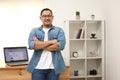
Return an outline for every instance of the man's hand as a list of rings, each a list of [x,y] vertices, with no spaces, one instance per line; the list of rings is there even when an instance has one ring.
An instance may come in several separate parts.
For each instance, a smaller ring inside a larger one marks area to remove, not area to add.
[[[55,40],[50,40],[51,44],[56,44],[57,43],[57,39],[53,39]]]
[[[59,50],[59,46],[57,44],[57,39],[53,39],[55,40],[50,40],[51,45],[48,46],[44,48],[44,50],[51,51],[58,51]]]
[[[50,50],[52,50],[52,48],[56,49],[55,47],[57,47],[58,50],[58,46],[56,44],[57,43],[57,39],[54,39],[54,40],[49,40],[49,41],[41,41],[37,37],[33,37],[33,40],[34,40],[34,48],[35,48],[35,50],[39,50],[39,49],[46,49],[49,50],[49,48],[50,48]],[[52,46],[53,44],[54,46]],[[56,45],[56,46],[55,45]],[[51,47],[50,47],[51,46]]]
[[[34,42],[35,41],[39,41],[37,37],[33,37]]]
[[[38,43],[39,45],[39,41],[37,37],[33,37],[34,42],[34,46],[35,50],[38,50],[39,48]]]

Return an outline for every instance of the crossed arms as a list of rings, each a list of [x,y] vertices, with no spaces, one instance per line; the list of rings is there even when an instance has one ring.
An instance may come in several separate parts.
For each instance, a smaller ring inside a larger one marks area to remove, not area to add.
[[[59,46],[57,44],[57,39],[46,41],[41,41],[36,38],[38,37],[35,37],[33,38],[34,42],[34,49],[37,50],[42,49],[48,51],[58,51],[59,50]]]

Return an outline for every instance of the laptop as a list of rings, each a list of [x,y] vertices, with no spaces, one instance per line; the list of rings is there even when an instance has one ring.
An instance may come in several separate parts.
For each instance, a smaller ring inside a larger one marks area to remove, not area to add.
[[[16,65],[23,65],[28,64],[28,59],[29,61],[28,56],[28,54],[27,47],[4,47],[4,56],[5,62],[6,64],[11,66]]]

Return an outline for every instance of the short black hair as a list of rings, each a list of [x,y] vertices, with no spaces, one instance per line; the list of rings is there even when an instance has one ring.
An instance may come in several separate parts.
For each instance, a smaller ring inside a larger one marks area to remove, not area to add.
[[[42,16],[43,11],[50,11],[52,15],[53,15],[53,14],[52,10],[48,8],[44,8],[43,10],[42,8],[40,15]]]

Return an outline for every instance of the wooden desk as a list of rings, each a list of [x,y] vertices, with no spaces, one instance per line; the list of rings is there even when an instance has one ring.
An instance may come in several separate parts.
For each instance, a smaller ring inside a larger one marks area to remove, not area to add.
[[[29,73],[25,70],[26,66],[7,66],[0,68],[0,80],[31,80],[31,74]],[[67,66],[67,69],[65,71],[61,73],[60,78],[59,80],[69,80],[69,66]]]
[[[0,80],[31,80],[31,74],[29,73],[25,70],[26,66],[7,66],[3,68],[0,68]]]
[[[67,66],[67,69],[63,72],[60,74],[59,80],[71,80],[69,79],[70,77],[70,71],[69,73],[70,69],[70,66]]]

